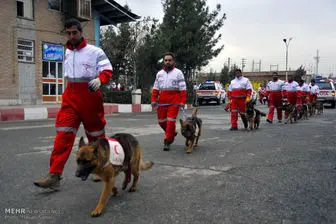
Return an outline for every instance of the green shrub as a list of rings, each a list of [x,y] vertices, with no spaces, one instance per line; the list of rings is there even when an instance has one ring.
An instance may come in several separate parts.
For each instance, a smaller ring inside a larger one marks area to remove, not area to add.
[[[132,104],[132,95],[131,91],[105,91],[103,92],[104,96],[104,102],[107,103],[124,104]]]

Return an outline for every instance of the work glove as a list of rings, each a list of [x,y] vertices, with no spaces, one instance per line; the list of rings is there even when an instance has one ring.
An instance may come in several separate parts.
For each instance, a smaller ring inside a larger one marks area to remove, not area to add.
[[[310,99],[308,95],[306,98],[306,100],[309,100]]]
[[[246,103],[250,102],[251,99],[250,96],[247,96],[246,99]]]
[[[231,99],[228,99],[228,104],[231,104]]]
[[[88,83],[88,87],[91,92],[95,92],[100,88],[101,84],[101,82],[99,78],[96,78],[92,80]]]
[[[156,108],[158,106],[156,102],[152,102],[151,104],[152,108]]]

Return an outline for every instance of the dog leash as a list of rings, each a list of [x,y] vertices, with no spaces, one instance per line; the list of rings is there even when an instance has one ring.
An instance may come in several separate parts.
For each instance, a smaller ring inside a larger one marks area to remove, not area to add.
[[[182,107],[180,107],[181,114],[181,118],[184,122],[186,120],[185,111],[186,110]]]

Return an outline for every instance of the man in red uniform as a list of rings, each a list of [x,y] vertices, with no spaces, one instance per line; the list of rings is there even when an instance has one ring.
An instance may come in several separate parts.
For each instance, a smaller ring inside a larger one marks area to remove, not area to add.
[[[277,72],[273,72],[273,80],[268,83],[266,89],[266,93],[269,97],[269,111],[268,116],[266,121],[269,123],[273,123],[274,111],[276,107],[278,120],[279,124],[282,120],[282,88],[284,84],[284,82],[283,81],[278,79],[278,74]]]
[[[301,78],[301,80],[299,80],[297,90],[297,100],[296,105],[298,110],[300,110],[304,103],[306,98],[306,95],[304,87],[304,82]]]
[[[175,63],[175,56],[171,53],[166,53],[164,56],[164,68],[157,73],[152,92],[151,104],[154,109],[157,109],[158,122],[161,128],[165,131],[164,146],[163,151],[170,151],[170,146],[173,142],[176,135],[176,120],[180,107],[184,108],[186,101],[186,85],[184,77],[182,71],[174,67]]]
[[[92,45],[88,44],[82,34],[82,27],[79,21],[72,19],[65,23],[66,34],[68,39],[66,44],[66,48],[64,67],[64,76],[67,82],[67,86],[62,97],[62,104],[57,116],[55,125],[57,132],[54,144],[54,148],[51,155],[49,173],[46,178],[33,182],[37,187],[58,189],[62,173],[73,146],[78,128],[82,121],[88,139],[90,142],[100,138],[105,138],[105,132],[104,130],[106,122],[104,118],[104,114],[103,99],[100,90],[100,85],[108,82],[112,76],[112,65],[103,51],[99,48]]]
[[[288,82],[286,82],[283,88],[283,97],[288,100],[287,101],[288,103],[293,105],[296,106],[297,100],[297,90],[298,84],[294,79],[292,75],[289,75],[288,78]],[[285,111],[285,115],[286,119],[288,117],[288,113],[286,112]]]
[[[315,79],[312,79],[310,85],[309,100],[309,101],[311,104],[314,100],[316,103],[317,97],[318,93],[319,95],[319,88],[315,83]]]
[[[228,103],[230,104],[231,116],[231,126],[230,131],[234,131],[238,130],[238,111],[240,115],[244,124],[245,129],[246,128],[248,127],[248,123],[247,118],[245,113],[246,109],[246,103],[250,101],[252,91],[252,87],[250,82],[248,78],[242,76],[242,72],[240,69],[236,69],[234,75],[235,73],[236,78],[232,80],[229,86],[228,91],[228,99],[229,99]]]

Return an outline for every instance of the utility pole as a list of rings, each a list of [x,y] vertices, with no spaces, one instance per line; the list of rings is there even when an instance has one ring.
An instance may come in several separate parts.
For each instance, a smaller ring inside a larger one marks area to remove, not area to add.
[[[229,72],[231,70],[230,65],[231,59],[232,58],[228,57],[228,64]]]
[[[318,75],[318,66],[320,57],[319,56],[319,50],[317,50],[317,54],[316,57],[313,58],[316,60],[316,75]]]
[[[253,59],[252,66],[252,72],[254,72],[254,61]]]
[[[259,73],[261,70],[261,59],[259,62]]]
[[[290,41],[294,38],[290,37],[287,41],[286,37],[285,39],[283,39],[284,44],[285,42],[286,50],[286,80],[288,80],[288,49]]]
[[[244,70],[246,63],[246,59],[244,58],[242,58],[242,72]]]

